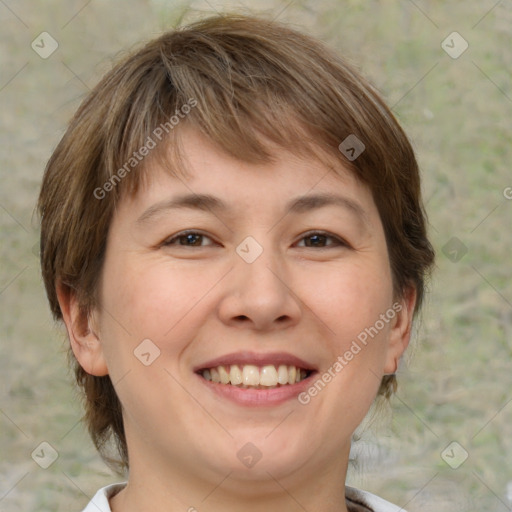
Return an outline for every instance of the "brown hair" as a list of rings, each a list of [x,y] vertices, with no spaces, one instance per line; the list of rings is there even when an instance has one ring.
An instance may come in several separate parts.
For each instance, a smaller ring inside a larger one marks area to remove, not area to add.
[[[255,17],[227,15],[217,16],[165,33],[126,58],[107,73],[82,103],[46,166],[38,206],[41,217],[41,262],[44,281],[52,312],[56,320],[63,319],[55,289],[58,281],[75,291],[84,314],[99,305],[96,293],[106,247],[107,235],[116,203],[125,193],[136,194],[148,166],[139,164],[141,154],[160,159],[170,147],[176,159],[169,172],[180,173],[178,135],[181,124],[193,126],[228,154],[247,162],[270,162],[272,158],[269,142],[302,155],[328,155],[332,166],[345,166],[370,188],[382,220],[386,236],[396,297],[412,284],[417,290],[416,314],[422,302],[425,278],[434,260],[434,252],[426,234],[426,218],[421,199],[418,166],[410,143],[394,117],[372,86],[344,61],[320,42],[278,23]],[[98,377],[87,374],[70,353],[78,384],[83,388],[88,429],[98,450],[105,457],[107,442],[112,436],[118,445],[122,465],[129,466],[120,404],[109,376]],[[354,161],[337,148],[351,134],[364,143],[365,149]],[[388,397],[396,387],[395,376],[384,376],[379,393]]]

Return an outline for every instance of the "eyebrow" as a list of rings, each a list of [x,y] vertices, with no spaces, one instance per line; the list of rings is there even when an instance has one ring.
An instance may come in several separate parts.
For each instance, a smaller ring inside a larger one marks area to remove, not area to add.
[[[230,207],[220,199],[214,196],[207,194],[187,194],[170,199],[161,201],[151,206],[146,210],[142,214],[136,221],[137,224],[144,224],[163,213],[175,209],[188,209],[197,210],[221,214],[226,214],[231,212]],[[291,213],[298,214],[302,214],[314,210],[329,206],[339,206],[353,213],[366,224],[370,223],[366,212],[362,206],[357,202],[347,197],[329,193],[318,193],[316,194],[300,196],[289,201],[285,207],[285,214]]]

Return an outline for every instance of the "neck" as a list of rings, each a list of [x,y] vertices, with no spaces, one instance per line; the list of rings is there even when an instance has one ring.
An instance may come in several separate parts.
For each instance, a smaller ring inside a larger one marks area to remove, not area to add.
[[[254,479],[243,478],[235,471],[226,470],[225,474],[190,471],[186,468],[160,464],[153,461],[149,465],[139,458],[137,464],[131,465],[128,485],[111,500],[112,512],[202,512],[206,510],[210,512],[268,512],[268,510],[279,510],[285,512],[296,512],[300,510],[311,512],[347,512],[345,500],[345,485],[348,457],[348,452],[340,455],[339,460],[335,465],[331,464],[328,468],[317,466],[301,467],[292,474],[280,475],[272,474],[268,471],[262,472]]]

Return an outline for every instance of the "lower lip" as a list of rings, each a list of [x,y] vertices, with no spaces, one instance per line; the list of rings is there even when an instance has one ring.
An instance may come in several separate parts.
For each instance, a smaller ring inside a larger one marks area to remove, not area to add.
[[[249,406],[272,406],[279,405],[291,399],[297,399],[298,395],[306,390],[310,386],[311,380],[317,372],[312,372],[307,378],[297,383],[268,389],[261,389],[241,388],[227,384],[216,383],[208,380],[197,374],[198,378],[213,392],[220,396],[240,405]]]

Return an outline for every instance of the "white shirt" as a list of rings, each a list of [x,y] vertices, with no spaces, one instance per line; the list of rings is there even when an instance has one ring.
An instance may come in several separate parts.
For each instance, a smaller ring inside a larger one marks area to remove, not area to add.
[[[402,508],[394,505],[371,493],[350,487],[345,488],[347,506],[350,512],[407,512]],[[107,486],[99,490],[82,512],[112,512],[108,500],[125,487],[127,483],[120,483]]]

